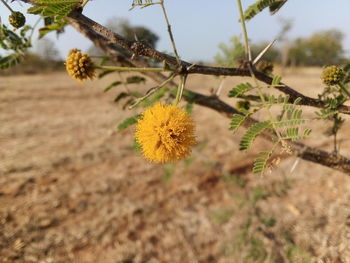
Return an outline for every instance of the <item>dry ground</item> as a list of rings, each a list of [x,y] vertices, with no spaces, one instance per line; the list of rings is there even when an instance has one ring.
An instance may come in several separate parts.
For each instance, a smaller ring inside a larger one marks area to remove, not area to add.
[[[100,262],[113,263],[142,262],[146,263],[209,262],[350,262],[350,176],[291,156],[285,159],[271,173],[262,177],[251,174],[249,166],[256,151],[239,152],[237,146],[242,132],[233,135],[228,129],[229,120],[215,112],[198,106],[194,106],[193,115],[197,123],[197,135],[199,143],[190,159],[175,165],[162,166],[148,163],[132,149],[133,127],[121,132],[115,132],[119,122],[135,112],[124,111],[112,101],[117,92],[103,93],[103,89],[114,77],[81,85],[76,83],[63,73],[45,75],[1,77],[0,84],[0,262]],[[319,70],[309,69],[286,74],[285,82],[312,96],[320,85]],[[326,124],[312,121],[310,125],[314,127],[313,137],[306,143],[332,150],[331,139],[323,135]],[[189,88],[208,94],[210,89],[218,86],[220,80],[203,76],[190,76]],[[340,135],[342,153],[350,157],[349,123]],[[230,87],[242,80],[232,78],[225,81],[222,96],[226,95]],[[269,143],[258,139],[259,149],[268,149]],[[171,172],[173,176],[169,180],[166,175]],[[308,116],[315,110],[309,109]],[[230,98],[225,101],[235,103]],[[296,168],[289,172],[296,163]]]

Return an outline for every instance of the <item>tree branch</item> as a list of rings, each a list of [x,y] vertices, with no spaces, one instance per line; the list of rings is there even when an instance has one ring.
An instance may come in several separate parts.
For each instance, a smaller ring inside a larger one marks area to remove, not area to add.
[[[131,60],[119,52],[116,45],[120,39],[124,47],[133,52],[135,52],[132,46],[141,44],[143,46],[143,42],[132,42],[121,40],[122,38],[88,18],[78,13],[74,12],[68,18],[70,24],[108,54],[116,63],[122,63],[129,66],[144,67],[149,64],[144,60]],[[310,147],[302,143],[288,141],[288,144],[299,157],[305,160],[310,161],[350,174],[350,159],[338,154],[336,155],[316,148]],[[231,118],[232,114],[241,114],[237,110],[219,99],[215,96],[207,96],[188,90],[184,91],[184,98],[188,101],[210,108]],[[248,76],[250,73],[242,69],[237,69],[219,68],[200,66],[195,66],[191,67],[198,69],[194,73],[217,75],[215,72],[230,72],[229,76]],[[141,53],[147,57],[157,58],[163,58],[159,61],[165,60],[170,66],[177,62],[175,58],[159,52],[147,46],[146,51],[143,47]],[[150,77],[161,84],[166,78],[166,76],[158,72],[145,72],[144,74]],[[256,71],[257,77],[263,79],[265,83],[271,82],[271,78],[266,76]],[[270,132],[265,132],[261,135],[269,140],[276,135]],[[249,126],[257,122],[257,121],[250,117],[244,125]],[[185,67],[192,64],[182,61]],[[177,87],[176,83],[172,82],[170,85]]]
[[[251,76],[249,69],[241,68],[235,68],[215,67],[200,65],[196,65],[182,60],[179,68],[176,58],[158,51],[144,42],[140,41],[128,41],[118,34],[99,24],[77,11],[73,11],[69,16],[73,20],[79,20],[79,23],[85,25],[104,37],[110,42],[119,46],[120,46],[138,56],[152,58],[160,62],[164,62],[176,68],[178,74],[197,74],[223,76]],[[289,102],[293,103],[297,98],[301,98],[300,105],[310,106],[320,108],[325,108],[326,106],[324,102],[318,99],[312,98],[304,95],[295,90],[284,83],[280,83],[280,85],[275,87],[277,90],[290,96]],[[272,78],[254,69],[253,72],[257,79],[267,84],[272,84]],[[339,112],[345,114],[350,114],[350,106],[345,105],[341,105],[337,108]]]
[[[161,62],[164,62],[177,68],[178,64],[176,58],[158,51],[141,41],[127,41],[122,37],[85,16],[76,10],[75,10],[69,15],[71,19],[79,20],[82,23],[88,26],[96,32],[105,37],[109,41],[130,51],[136,55],[151,58]],[[216,67],[197,65],[192,65],[191,63],[181,60],[181,65],[178,69],[178,73],[224,76],[251,76],[249,69]],[[297,98],[301,98],[300,105],[316,107],[317,108],[325,108],[326,106],[324,102],[320,100],[306,96],[298,92],[284,83],[279,83],[282,85],[274,87],[281,92],[290,96],[289,102],[293,103]],[[253,73],[254,73],[257,79],[267,84],[272,84],[272,78],[254,69]],[[344,105],[338,105],[338,112],[345,114],[350,114],[350,106]],[[36,0],[20,0],[23,2],[33,4]]]

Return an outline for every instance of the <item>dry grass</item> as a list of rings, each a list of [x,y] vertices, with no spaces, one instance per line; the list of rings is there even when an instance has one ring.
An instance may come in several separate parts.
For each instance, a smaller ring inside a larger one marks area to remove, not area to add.
[[[159,262],[163,263],[192,262],[254,262],[252,258],[248,259],[252,247],[268,257],[265,262],[271,262],[280,256],[279,262],[350,262],[350,176],[301,160],[292,174],[290,170],[297,160],[294,156],[285,159],[272,173],[262,177],[251,174],[249,166],[256,151],[239,152],[237,145],[242,132],[233,135],[228,129],[229,120],[210,110],[195,105],[193,114],[196,121],[199,145],[194,151],[191,159],[172,166],[164,166],[147,163],[132,147],[133,128],[116,133],[116,124],[134,112],[124,111],[112,102],[117,90],[105,94],[101,91],[113,77],[81,86],[64,74],[60,73],[41,76],[1,77],[0,89],[0,262]],[[321,84],[318,69],[306,69],[295,72],[288,72],[284,81],[309,95],[315,96]],[[188,83],[190,88],[208,94],[210,89],[218,87],[219,79],[202,76],[191,76]],[[325,149],[332,150],[331,139],[323,135],[324,124],[312,122],[315,132],[308,144],[320,145]],[[350,128],[348,123],[340,135],[343,154],[349,156],[350,143],[346,135]],[[277,220],[275,225],[269,227],[261,223],[260,215],[272,217]],[[234,78],[225,80],[223,98],[231,86],[242,80]],[[242,226],[251,220],[247,237],[242,239]],[[254,238],[261,240],[264,251],[251,245]],[[260,140],[258,149],[266,149],[270,143]],[[173,177],[166,181],[165,174],[173,169]],[[309,109],[306,113],[310,116],[314,109]],[[267,192],[270,196],[264,196],[261,191]],[[233,103],[231,99],[225,101]]]

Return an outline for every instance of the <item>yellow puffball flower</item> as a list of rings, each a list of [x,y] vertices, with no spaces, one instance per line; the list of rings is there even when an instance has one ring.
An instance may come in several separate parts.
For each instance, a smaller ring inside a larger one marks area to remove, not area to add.
[[[93,79],[95,75],[95,71],[93,62],[92,62],[90,57],[86,54],[81,53],[81,51],[77,49],[72,49],[69,53],[65,63],[68,74],[80,82],[88,78]]]
[[[146,109],[138,121],[135,134],[136,140],[141,146],[144,157],[151,161],[160,163],[171,162],[175,162],[189,155],[192,147],[196,142],[194,134],[195,127],[193,119],[185,110],[173,105],[165,105],[161,103],[157,103],[150,108]]]
[[[340,68],[334,65],[332,65],[324,68],[322,73],[321,78],[325,85],[331,86],[339,84],[342,80],[344,76],[345,75],[343,70]]]

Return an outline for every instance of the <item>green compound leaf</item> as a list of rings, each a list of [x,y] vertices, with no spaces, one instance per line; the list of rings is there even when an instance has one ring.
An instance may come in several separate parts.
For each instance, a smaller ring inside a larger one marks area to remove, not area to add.
[[[295,100],[293,103],[295,105],[299,105],[302,100],[303,99],[299,97],[296,99]]]
[[[287,128],[286,133],[288,138],[292,140],[293,141],[298,140],[300,136],[299,135],[299,129],[298,127],[294,127],[292,128]]]
[[[0,58],[0,69],[6,69],[14,66],[21,62],[22,58],[23,58],[22,54],[18,53],[14,53],[7,56]]]
[[[25,36],[27,33],[28,32],[33,29],[33,27],[28,25],[25,25],[20,31],[20,35],[21,37],[25,37]]]
[[[37,15],[42,14],[43,11],[45,7],[40,5],[35,5],[37,6],[33,6],[29,8],[28,7],[27,13],[29,14],[33,14]]]
[[[147,80],[143,77],[135,75],[135,76],[128,77],[126,80],[126,83],[129,84],[134,84],[145,83],[146,81]]]
[[[288,111],[294,112],[294,111],[296,107],[297,106],[299,105],[302,99],[299,97],[292,103],[294,104],[288,103],[284,105],[283,106],[283,110]]]
[[[100,79],[107,75],[112,73],[116,71],[114,70],[105,70],[103,71],[98,75],[98,79]]]
[[[230,130],[234,130],[232,131],[236,132],[240,126],[244,123],[244,121],[248,119],[251,114],[241,115],[243,114],[233,114],[230,125]]]
[[[271,127],[271,122],[269,121],[263,121],[265,122],[260,122],[250,126],[242,138],[240,142],[240,146],[239,150],[245,150],[249,148],[252,144],[256,137],[266,129]]]
[[[129,127],[130,126],[137,123],[137,122],[141,115],[135,115],[137,116],[130,117],[124,120],[119,124],[117,128],[119,130],[117,131],[122,131]]]
[[[192,102],[188,102],[185,107],[185,111],[189,114],[192,114],[193,110],[193,108],[194,104]]]
[[[258,0],[253,4],[248,7],[245,11],[244,16],[246,20],[249,20],[255,16],[266,8],[269,7],[270,11],[271,14],[275,14],[286,2],[288,0]]]
[[[346,72],[350,71],[350,63],[346,64],[343,68],[343,71]]]
[[[50,5],[67,4],[72,4],[72,3],[76,4],[80,2],[80,0],[36,0],[35,3],[36,4],[46,5]]]
[[[350,63],[348,64],[346,64],[343,68],[343,72],[344,70],[345,75],[343,79],[343,83],[346,84],[350,82]]]
[[[132,7],[131,6],[130,10],[136,7],[136,6],[140,6],[142,8],[149,6],[153,4],[153,0],[133,0]]]
[[[305,129],[303,133],[304,138],[310,135],[312,131],[312,129]]]
[[[271,108],[273,106],[282,106],[289,105],[293,106],[293,104],[288,103],[289,99],[290,99],[289,95],[285,96],[280,95],[277,97],[273,95],[264,95],[265,99],[265,103],[266,107]]]
[[[8,50],[12,50],[16,52],[20,50],[22,51],[31,46],[30,40],[22,35],[26,33],[25,30],[21,30],[19,35],[13,31],[9,29],[4,25],[0,23],[0,45],[3,49]]]
[[[9,29],[5,25],[0,23],[0,48],[9,51],[6,56],[0,56],[0,69],[6,69],[14,66],[21,62],[23,58],[27,48],[31,47],[30,37],[26,37],[26,33],[28,33],[31,28],[30,26],[26,26],[22,28],[18,34],[18,30],[17,33]]]
[[[117,103],[122,99],[130,96],[129,94],[125,92],[121,92],[121,94],[120,92],[114,100],[115,103]],[[107,87],[104,92],[106,92],[106,89],[109,87]]]
[[[300,125],[306,123],[306,120],[304,119],[297,118],[299,119],[293,119],[285,120],[277,122],[274,122],[274,126],[277,128],[280,128],[289,126],[293,126]]]
[[[98,66],[102,66],[106,64],[105,63],[109,61],[111,59],[108,57],[102,57],[97,63]],[[113,71],[114,73],[114,70]]]
[[[48,6],[42,11],[42,15],[46,17],[50,17],[51,16],[56,17],[56,19],[60,19],[65,17],[75,8],[76,4],[61,4],[57,5]]]
[[[28,13],[33,14],[40,14],[45,17],[55,17],[57,21],[58,20],[66,17],[80,2],[80,0],[36,0],[34,6],[28,9]]]
[[[255,159],[253,169],[253,173],[258,173],[262,174],[264,173],[268,163],[268,161],[272,154],[272,152],[261,152],[258,154],[262,156],[260,157]]]
[[[66,23],[53,23],[55,24],[51,24],[46,26],[39,29],[39,39],[43,38],[45,35],[51,32],[55,31],[59,31],[63,29],[66,25]]]
[[[305,129],[301,134],[298,127],[290,127],[292,128],[288,128],[287,127],[286,132],[283,138],[284,139],[289,139],[293,141],[303,140],[304,139],[310,135],[312,131],[311,129]]]
[[[268,158],[257,158],[256,160],[255,158],[253,169],[253,173],[258,173],[262,174],[265,170],[266,166],[267,166]]]
[[[293,113],[293,115],[291,119],[293,118],[294,119],[300,119],[302,114],[302,109],[296,109]]]
[[[330,109],[321,109],[320,112],[316,112],[314,113],[318,116],[317,117],[316,119],[321,120],[326,120],[330,118],[339,113],[339,111]]]
[[[280,0],[282,1],[277,1],[277,2],[270,5],[269,8],[270,14],[272,14],[272,15],[276,13],[287,1],[288,0]]]
[[[107,92],[111,89],[123,83],[120,81],[116,81],[107,86],[104,90],[104,92]]]
[[[164,88],[161,88],[161,89],[154,93],[153,96],[148,98],[144,100],[141,104],[144,107],[148,107],[152,105],[157,102],[166,95],[168,90]]]
[[[228,96],[231,97],[237,97],[244,94],[245,93],[253,89],[254,87],[249,83],[242,83],[231,89]]]
[[[302,114],[302,110],[300,109],[290,108],[292,109],[287,109],[286,112],[286,118],[289,120],[296,119],[300,119]]]
[[[134,0],[133,3],[133,5],[137,5],[152,4],[153,2],[153,0]]]
[[[272,86],[276,86],[280,85],[280,84],[282,77],[277,75],[275,76],[274,76],[271,84]]]

